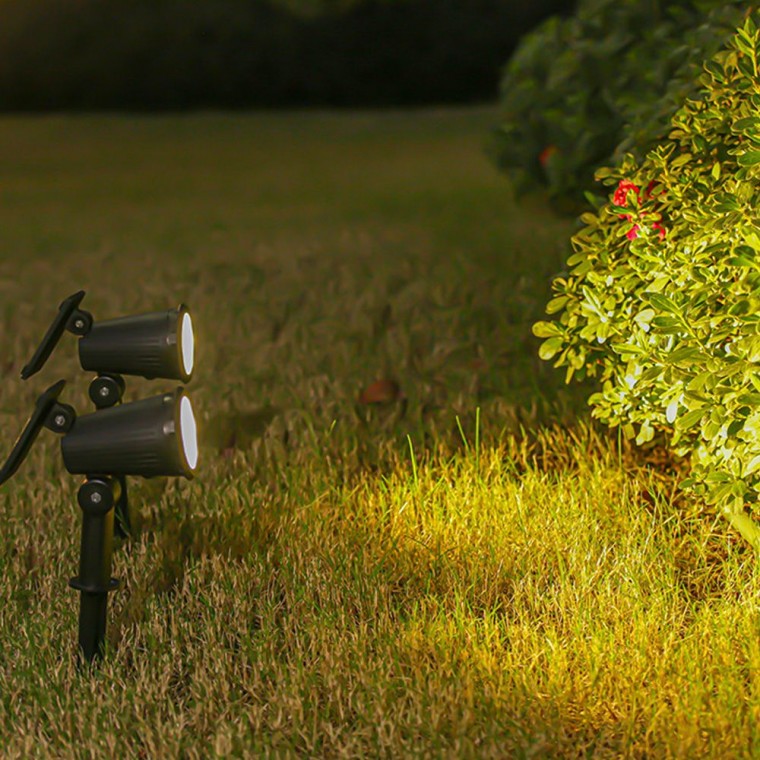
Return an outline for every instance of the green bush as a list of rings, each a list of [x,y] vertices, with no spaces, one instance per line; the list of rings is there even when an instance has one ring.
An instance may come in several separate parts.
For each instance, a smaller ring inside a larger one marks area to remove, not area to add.
[[[599,170],[598,177],[616,189],[606,204],[580,217],[585,226],[572,239],[574,254],[568,259],[569,275],[554,280],[555,297],[547,304],[547,313],[560,315],[556,321],[536,323],[533,333],[544,338],[539,356],[567,369],[566,378],[598,377],[602,389],[589,398],[593,415],[643,445],[657,437],[669,440],[677,455],[691,455],[691,476],[682,484],[721,510],[753,545],[760,551],[760,528],[751,515],[760,516],[760,279],[760,36],[757,30],[758,13],[754,10],[727,47],[706,64],[697,97],[688,100],[673,116],[670,135],[640,162],[629,153],[618,167]]]
[[[552,197],[575,209],[585,193],[594,190],[593,173],[600,165],[617,163],[626,151],[642,157],[667,133],[667,126],[678,105],[694,91],[694,83],[703,61],[715,55],[741,21],[746,5],[737,0],[580,0],[576,14],[569,19],[551,18],[525,37],[509,62],[502,81],[502,125],[495,131],[492,150],[495,161],[512,179],[519,190],[546,186]]]

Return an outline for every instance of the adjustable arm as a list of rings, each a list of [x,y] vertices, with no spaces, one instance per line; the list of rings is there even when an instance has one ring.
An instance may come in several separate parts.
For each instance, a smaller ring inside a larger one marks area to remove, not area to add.
[[[74,410],[71,406],[58,403],[58,399],[66,383],[64,379],[49,387],[37,400],[34,410],[25,427],[16,442],[7,461],[0,470],[0,486],[14,475],[28,454],[42,428],[46,427],[57,432],[64,433],[68,431],[74,423],[76,416]]]
[[[32,358],[23,368],[21,372],[22,378],[26,380],[40,370],[54,349],[65,330],[81,336],[86,334],[92,327],[92,317],[89,313],[78,308],[85,294],[83,290],[68,297],[60,304],[59,311]]]

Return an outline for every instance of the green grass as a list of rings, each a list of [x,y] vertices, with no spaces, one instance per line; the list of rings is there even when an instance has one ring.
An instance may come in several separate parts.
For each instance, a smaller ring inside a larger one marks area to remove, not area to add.
[[[129,481],[139,534],[115,555],[115,571],[127,584],[111,601],[107,658],[95,674],[79,673],[73,661],[78,599],[65,583],[76,571],[79,544],[75,478],[64,472],[55,435],[45,431],[22,469],[0,492],[0,746],[2,757],[420,756],[461,757],[756,757],[760,755],[760,575],[755,557],[723,522],[675,490],[681,465],[656,449],[640,453],[589,422],[582,388],[562,389],[562,375],[538,360],[529,324],[542,315],[551,275],[562,268],[571,225],[538,205],[518,206],[482,154],[481,142],[495,114],[483,109],[375,114],[212,115],[171,118],[4,118],[0,127],[0,455],[5,456],[40,391],[62,376],[70,381],[62,400],[89,411],[73,336],[67,334],[41,374],[23,384],[18,377],[63,298],[82,287],[95,319],[189,303],[199,332],[198,371],[189,388],[199,415],[202,462],[196,481]],[[377,406],[359,403],[362,388],[384,377],[398,382],[402,397]],[[129,379],[127,401],[159,392],[173,384]]]

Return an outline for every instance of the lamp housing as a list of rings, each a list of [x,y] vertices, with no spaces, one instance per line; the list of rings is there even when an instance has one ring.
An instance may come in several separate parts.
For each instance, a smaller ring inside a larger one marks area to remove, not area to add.
[[[164,476],[182,476],[192,478],[197,467],[198,455],[196,424],[189,398],[182,388],[178,387],[175,391],[97,411],[77,418],[70,430],[60,441],[65,468],[72,474],[97,475],[132,475],[145,477]]]
[[[178,308],[169,310],[94,322],[91,328],[79,341],[79,356],[82,369],[103,373],[141,376],[148,379],[163,378],[188,382],[192,376],[194,361],[194,338],[191,318],[187,308],[183,303]]]

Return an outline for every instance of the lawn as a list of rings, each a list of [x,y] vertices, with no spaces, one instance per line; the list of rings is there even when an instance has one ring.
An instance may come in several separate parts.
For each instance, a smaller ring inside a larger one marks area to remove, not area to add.
[[[69,381],[62,400],[88,412],[87,378],[78,367],[75,337],[67,333],[41,373],[25,383],[18,377],[64,297],[82,288],[95,320],[190,304],[198,336],[197,372],[188,388],[200,419],[201,465],[196,480],[130,480],[137,535],[115,553],[115,571],[126,587],[111,597],[107,656],[96,672],[79,672],[73,659],[79,601],[66,582],[77,570],[80,512],[76,504],[77,479],[64,471],[55,434],[45,430],[22,468],[0,495],[0,753],[4,757],[526,757],[760,757],[760,576],[757,559],[723,521],[676,489],[681,464],[656,448],[641,453],[589,421],[581,387],[563,388],[564,373],[539,360],[529,325],[542,316],[552,274],[562,269],[573,221],[557,217],[537,199],[518,205],[482,150],[494,113],[485,108],[411,112],[107,117],[2,118],[0,126],[0,458],[5,458],[40,392],[60,378]],[[173,383],[128,378],[126,401],[160,393]]]

